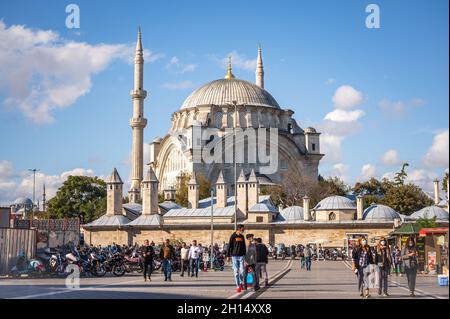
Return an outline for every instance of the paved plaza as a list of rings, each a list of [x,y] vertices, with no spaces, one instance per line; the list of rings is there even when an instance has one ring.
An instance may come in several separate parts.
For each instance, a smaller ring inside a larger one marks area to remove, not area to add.
[[[264,288],[255,293],[248,291],[240,294],[236,294],[233,280],[232,271],[228,265],[223,272],[217,271],[200,272],[198,278],[180,277],[179,273],[173,273],[173,282],[164,282],[162,272],[156,272],[152,277],[152,282],[144,282],[141,276],[137,274],[130,274],[120,277],[107,276],[102,278],[80,278],[80,289],[68,289],[65,285],[65,279],[50,278],[46,279],[0,279],[0,298],[39,299],[79,299],[90,298],[109,299],[142,298],[193,299],[216,298],[245,299],[263,298],[292,299],[360,299],[356,286],[356,277],[351,271],[346,263],[339,261],[322,261],[314,262],[310,272],[300,269],[299,260],[269,261],[269,269],[270,284],[268,288]],[[449,287],[439,287],[435,276],[418,276],[417,283],[416,299],[449,299]],[[405,277],[390,276],[390,298],[402,299],[409,298]],[[373,298],[380,298],[374,288],[371,292]]]

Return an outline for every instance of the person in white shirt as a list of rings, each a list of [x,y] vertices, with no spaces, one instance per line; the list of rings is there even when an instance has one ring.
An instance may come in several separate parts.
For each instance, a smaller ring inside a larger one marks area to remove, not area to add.
[[[188,277],[189,275],[189,250],[191,250],[187,246],[185,242],[183,242],[182,245],[181,252],[180,250],[181,264],[181,272],[180,276],[184,277],[185,268],[188,268]]]
[[[201,257],[202,249],[201,247],[197,245],[197,241],[193,240],[191,247],[190,247],[188,255],[190,272],[191,277],[193,277],[195,271],[195,276],[198,277],[198,273],[200,257]]]

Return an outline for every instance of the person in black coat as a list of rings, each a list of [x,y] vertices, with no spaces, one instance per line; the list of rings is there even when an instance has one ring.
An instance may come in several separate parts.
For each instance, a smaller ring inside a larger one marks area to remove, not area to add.
[[[360,291],[360,295],[364,298],[370,298],[369,289],[369,280],[370,270],[369,266],[375,263],[374,256],[372,250],[368,244],[366,237],[361,237],[358,241],[358,246],[353,250],[352,257],[352,269],[358,276],[358,290]]]
[[[149,281],[151,281],[151,277],[153,262],[154,252],[153,247],[149,245],[149,241],[145,239],[144,244],[144,246],[142,246],[141,252],[143,260],[143,271],[144,281],[147,281],[147,274],[148,276]]]
[[[256,273],[259,278],[261,278],[264,272],[265,278],[265,287],[269,286],[268,285],[268,276],[267,267],[269,251],[266,245],[262,243],[262,239],[261,238],[257,238],[255,239],[256,251]]]

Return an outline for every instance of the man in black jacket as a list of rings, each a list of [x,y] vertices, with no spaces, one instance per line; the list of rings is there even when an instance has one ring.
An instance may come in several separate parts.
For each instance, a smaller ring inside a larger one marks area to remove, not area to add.
[[[154,253],[153,247],[149,245],[149,241],[145,239],[144,244],[143,248],[142,246],[142,251],[141,251],[143,259],[143,271],[144,281],[147,281],[147,273],[149,281],[151,281],[152,266]]]
[[[256,273],[258,277],[258,279],[261,278],[263,273],[264,273],[265,279],[265,287],[269,286],[268,285],[268,275],[267,270],[268,256],[269,254],[268,249],[265,244],[262,243],[262,239],[261,238],[257,238],[256,240],[255,238],[256,248]]]
[[[244,262],[244,257],[246,253],[246,248],[245,239],[242,234],[244,231],[244,225],[239,225],[236,231],[231,236],[229,241],[227,253],[227,257],[232,259],[232,265],[234,273],[236,287],[238,293],[242,292],[243,287],[242,282],[243,284]]]

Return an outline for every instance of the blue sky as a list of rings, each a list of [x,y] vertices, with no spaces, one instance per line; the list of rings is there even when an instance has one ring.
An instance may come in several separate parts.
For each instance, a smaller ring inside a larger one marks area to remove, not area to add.
[[[148,50],[144,82],[149,95],[145,102],[145,115],[149,121],[144,136],[148,143],[156,136],[164,136],[170,125],[170,116],[196,87],[223,76],[226,72],[222,60],[232,52],[234,56],[234,74],[240,78],[254,82],[253,66],[258,42],[262,44],[265,70],[265,87],[283,107],[295,110],[294,116],[301,127],[314,126],[323,132],[323,149],[328,151],[319,169],[324,176],[339,175],[350,183],[371,176],[381,177],[397,170],[402,162],[410,162],[410,180],[428,189],[433,178],[442,176],[448,165],[449,87],[448,40],[448,1],[379,1],[381,29],[369,29],[365,27],[366,7],[371,1],[178,1],[74,1],[80,8],[80,29],[65,28],[67,1],[18,1],[0,2],[0,41],[0,95],[0,205],[20,195],[30,196],[30,179],[25,170],[32,167],[40,168],[38,183],[46,182],[54,192],[69,171],[104,176],[116,166],[124,179],[128,177],[130,168],[127,162],[131,146],[131,129],[128,122],[132,111],[129,93],[133,83],[133,67],[127,59],[132,58],[137,26],[142,27],[144,47]],[[359,97],[355,103],[341,106],[332,99],[343,85]],[[337,109],[355,115],[356,120],[343,122],[334,116]],[[70,49],[70,43],[76,43],[80,49]],[[64,67],[64,59],[68,56],[69,68]],[[382,158],[390,150],[389,156]]]

